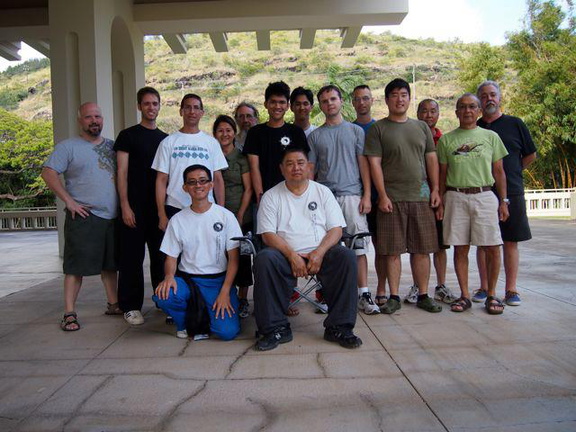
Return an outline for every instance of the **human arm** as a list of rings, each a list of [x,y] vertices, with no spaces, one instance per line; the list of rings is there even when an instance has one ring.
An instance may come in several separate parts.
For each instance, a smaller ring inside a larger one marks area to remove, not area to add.
[[[357,158],[363,190],[363,193],[361,199],[359,209],[360,214],[368,214],[371,210],[372,205],[371,200],[371,187],[370,168],[367,157],[358,153]]]
[[[501,221],[505,221],[509,218],[509,213],[508,204],[503,200],[507,198],[507,193],[506,176],[504,171],[502,159],[500,159],[492,163],[492,174],[495,180],[496,191],[499,198],[499,209],[498,207],[499,218]]]
[[[303,257],[291,248],[285,240],[275,233],[269,232],[262,233],[262,239],[266,245],[280,251],[288,261],[291,267],[293,276],[296,277],[304,277],[308,276],[307,267]]]
[[[370,168],[370,172],[372,180],[378,193],[378,207],[382,212],[387,213],[391,213],[393,208],[392,203],[386,193],[381,163],[382,158],[379,156],[367,156]]]
[[[241,198],[241,202],[240,207],[238,211],[237,218],[239,224],[242,225],[244,216],[250,205],[252,194],[253,192],[251,180],[249,172],[244,172],[241,176],[244,189]]]
[[[225,200],[225,187],[222,172],[220,170],[213,172],[214,190],[214,194],[217,204],[224,206]]]
[[[122,219],[125,225],[131,228],[136,228],[136,221],[134,213],[128,201],[128,176],[129,154],[130,153],[118,150],[116,154],[117,156],[117,187],[122,213]]]
[[[237,273],[239,262],[239,247],[227,251],[228,259],[225,279],[218,295],[214,303],[212,308],[215,312],[215,319],[221,318],[224,319],[226,313],[231,318],[235,311],[230,301],[230,291]]]
[[[432,208],[436,208],[440,205],[441,201],[439,190],[439,166],[437,154],[433,151],[425,154],[426,169],[429,185],[431,191],[430,196],[430,205]]]
[[[162,231],[166,231],[166,229],[168,222],[168,218],[165,210],[166,192],[169,178],[168,174],[161,172],[157,172],[155,187],[156,201],[159,220],[159,227]]]
[[[525,169],[535,161],[537,157],[537,155],[534,151],[534,153],[528,154],[523,157],[522,158],[521,163],[522,161],[522,169]]]
[[[263,194],[263,190],[261,173],[259,167],[259,155],[249,154],[247,155],[250,169],[250,174],[252,182],[253,189],[256,199],[258,205]]]
[[[436,211],[436,220],[442,220],[444,215],[444,196],[446,192],[447,164],[439,163],[439,187],[440,203]]]
[[[164,280],[159,283],[155,290],[155,293],[160,299],[165,300],[169,297],[171,287],[176,295],[177,289],[177,284],[175,280],[175,274],[177,266],[177,258],[172,256],[166,255],[164,266],[164,271],[165,275]]]
[[[308,259],[307,270],[308,274],[317,274],[321,267],[325,254],[328,250],[339,242],[342,236],[342,227],[334,227],[327,232],[317,248],[307,254],[303,254],[301,255]]]
[[[89,214],[89,210],[90,206],[80,204],[73,199],[70,194],[69,194],[60,180],[58,172],[53,169],[45,166],[42,170],[41,176],[50,190],[52,190],[56,195],[59,198],[64,202],[67,209],[70,213],[73,220],[76,214],[80,215],[82,218],[86,218]]]

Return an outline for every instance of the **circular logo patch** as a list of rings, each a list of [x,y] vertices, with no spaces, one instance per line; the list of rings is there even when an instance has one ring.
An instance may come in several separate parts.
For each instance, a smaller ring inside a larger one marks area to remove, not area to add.
[[[284,146],[288,146],[291,142],[291,139],[289,137],[285,136],[280,139],[280,143]]]
[[[214,223],[213,227],[214,231],[218,232],[222,231],[223,227],[223,224],[219,222],[215,223]]]
[[[308,204],[308,206],[309,210],[313,211],[317,209],[317,203],[313,201]]]

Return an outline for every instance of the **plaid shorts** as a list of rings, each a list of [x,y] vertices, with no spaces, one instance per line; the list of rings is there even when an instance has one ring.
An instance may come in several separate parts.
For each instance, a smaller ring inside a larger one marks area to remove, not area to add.
[[[427,202],[393,202],[393,213],[384,213],[379,210],[377,217],[377,255],[398,255],[406,252],[416,254],[429,254],[439,251],[438,238],[436,226],[435,213]]]

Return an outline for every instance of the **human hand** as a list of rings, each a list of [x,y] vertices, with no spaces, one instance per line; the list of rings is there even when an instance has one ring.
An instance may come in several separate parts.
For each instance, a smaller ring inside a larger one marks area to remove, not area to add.
[[[177,283],[173,277],[166,277],[163,281],[159,283],[155,290],[155,293],[159,299],[164,300],[168,299],[171,287],[175,295],[177,292]]]
[[[80,215],[82,218],[86,218],[89,214],[89,209],[92,207],[89,205],[83,205],[78,203],[74,200],[70,199],[72,200],[65,202],[66,207],[67,209],[70,213],[73,220],[75,219],[76,214]]]
[[[289,261],[291,266],[293,277],[307,277],[308,273],[306,263],[304,259],[307,254],[300,255],[296,253],[294,253],[290,256]]]
[[[387,195],[383,195],[385,196],[380,196],[378,199],[378,206],[379,210],[385,213],[392,213],[393,209],[392,201],[389,199]]]
[[[136,228],[136,222],[135,215],[133,211],[129,205],[125,205],[127,206],[122,206],[122,219],[125,225],[126,225],[131,228]]]
[[[230,297],[229,293],[225,293],[221,290],[213,305],[212,310],[216,311],[215,312],[215,319],[220,319],[218,318],[224,319],[226,314],[231,318],[235,311],[231,304]]]

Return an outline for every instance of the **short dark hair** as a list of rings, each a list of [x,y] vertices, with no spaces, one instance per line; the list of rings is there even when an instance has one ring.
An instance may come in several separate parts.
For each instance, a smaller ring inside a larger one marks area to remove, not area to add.
[[[212,130],[214,137],[216,133],[216,131],[220,123],[225,123],[229,124],[232,128],[235,134],[237,133],[237,129],[235,121],[230,116],[226,115],[219,115],[214,122]]]
[[[254,116],[258,119],[259,119],[259,113],[256,107],[252,104],[248,102],[244,101],[242,102],[240,102],[235,109],[234,113],[234,117],[236,118],[238,113],[238,110],[243,107],[246,107],[250,109],[254,112]]]
[[[200,109],[203,110],[203,103],[201,97],[196,94],[192,93],[187,93],[189,94],[184,95],[181,101],[180,105],[180,109],[182,109],[184,105],[184,102],[188,99],[195,99],[199,101],[200,105]]]
[[[285,158],[288,154],[295,153],[302,153],[306,158],[308,161],[308,150],[300,145],[294,144],[289,144],[289,145],[285,147],[281,162],[282,163],[284,162]]]
[[[288,102],[290,99],[290,87],[283,81],[279,81],[277,82],[269,83],[265,91],[265,101],[267,101],[273,96],[278,96],[285,97]]]
[[[317,93],[317,98],[319,102],[320,100],[320,95],[326,92],[335,91],[339,96],[341,100],[342,98],[342,93],[339,87],[335,85],[331,84],[322,87]]]
[[[433,99],[430,98],[424,99],[418,104],[417,111],[419,113],[422,107],[425,103],[434,103],[438,109],[439,111],[439,105],[437,101]]]
[[[362,90],[366,89],[367,90],[371,90],[369,86],[365,84],[360,84],[362,85],[358,85],[353,89],[352,93],[356,92],[358,90]]]
[[[161,98],[159,93],[155,88],[147,86],[145,86],[138,90],[137,95],[137,103],[141,105],[143,97],[147,94],[151,94],[154,95],[158,98],[158,102],[160,102]]]
[[[183,182],[186,183],[187,176],[190,172],[198,170],[202,170],[206,173],[209,180],[210,181],[212,181],[212,176],[211,172],[206,166],[198,164],[188,166],[184,171],[183,174]]]
[[[290,105],[292,105],[295,101],[297,97],[303,95],[307,98],[311,105],[315,104],[314,103],[314,97],[312,91],[301,86],[299,86],[293,90],[290,96]]]
[[[411,92],[410,87],[408,82],[400,78],[396,78],[387,84],[385,88],[385,98],[388,98],[390,94],[393,90],[402,89],[406,89],[410,98]]]

